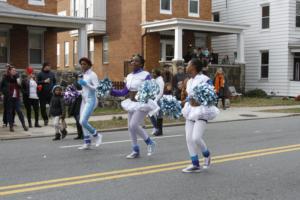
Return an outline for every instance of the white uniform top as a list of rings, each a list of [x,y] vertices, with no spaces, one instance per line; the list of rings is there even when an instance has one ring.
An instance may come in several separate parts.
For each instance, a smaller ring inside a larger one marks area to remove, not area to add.
[[[149,75],[150,75],[149,72],[145,71],[140,71],[142,72],[135,73],[131,73],[127,75],[125,82],[126,82],[126,86],[129,91],[138,91],[138,89]]]
[[[84,79],[87,83],[87,85],[83,86],[82,87],[82,97],[86,99],[87,98],[92,98],[92,97],[96,98],[96,89],[99,83],[98,78],[95,72],[94,72],[90,69],[83,74],[83,81]]]
[[[191,78],[188,80],[186,89],[188,96],[192,95],[193,91],[194,88],[198,85],[202,83],[206,83],[210,78],[207,76],[203,74],[199,74],[197,75],[193,78]]]
[[[154,101],[158,102],[157,101],[163,96],[164,88],[164,84],[165,86],[163,78],[160,76],[155,79],[155,80],[158,85],[159,85],[160,91],[158,95],[156,97]]]
[[[29,82],[29,98],[32,99],[38,99],[37,92],[37,84],[35,80],[34,81],[32,77]]]

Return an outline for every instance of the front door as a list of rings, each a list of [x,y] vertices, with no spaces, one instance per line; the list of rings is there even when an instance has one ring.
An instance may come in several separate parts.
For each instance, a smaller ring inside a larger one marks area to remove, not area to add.
[[[160,43],[161,60],[162,61],[171,61],[174,57],[174,41],[170,40],[161,40]]]
[[[300,81],[300,57],[295,57],[294,60],[294,80],[296,81]]]

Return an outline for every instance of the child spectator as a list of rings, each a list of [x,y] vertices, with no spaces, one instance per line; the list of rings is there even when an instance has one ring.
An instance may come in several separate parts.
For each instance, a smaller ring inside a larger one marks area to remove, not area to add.
[[[54,86],[52,91],[53,95],[50,102],[50,106],[49,115],[53,117],[53,122],[55,130],[55,138],[52,140],[59,140],[65,138],[65,137],[67,134],[65,119],[65,110],[63,96],[62,91],[62,87],[58,85]]]

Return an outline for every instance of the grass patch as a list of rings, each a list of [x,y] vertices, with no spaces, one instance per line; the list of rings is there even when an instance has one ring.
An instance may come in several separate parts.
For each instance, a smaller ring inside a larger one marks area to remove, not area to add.
[[[291,108],[287,109],[278,109],[266,110],[262,110],[259,112],[264,112],[279,113],[299,113],[300,115],[300,108]]]
[[[118,108],[111,108],[105,107],[103,108],[97,107],[93,113],[93,116],[104,115],[119,114],[121,114],[128,113],[122,109]]]
[[[99,130],[103,129],[118,128],[127,128],[127,119],[121,118],[114,118],[116,119],[101,121],[96,121],[90,122],[92,126]],[[164,118],[164,125],[174,123],[183,122],[186,120],[183,118],[181,118],[177,120],[170,119],[168,118]],[[146,118],[145,121],[145,125],[151,125],[149,118]],[[74,126],[76,124],[70,124]]]
[[[240,99],[231,100],[231,106],[234,107],[255,107],[274,106],[281,106],[296,105],[300,105],[300,101],[296,101],[293,99],[283,99],[278,97],[276,98],[256,98],[244,97]]]

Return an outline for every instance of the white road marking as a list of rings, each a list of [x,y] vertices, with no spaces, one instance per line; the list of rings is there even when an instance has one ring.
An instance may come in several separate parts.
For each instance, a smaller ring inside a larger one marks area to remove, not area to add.
[[[122,143],[131,142],[131,140],[122,140],[118,141],[112,141],[108,142],[104,142],[100,145],[109,144],[113,144]],[[155,137],[154,141],[160,139],[169,138],[180,137],[185,136],[181,134],[179,135],[175,135],[165,136]],[[65,146],[61,146],[59,147],[63,149],[66,148],[73,148],[82,146],[82,144],[78,144],[80,145],[73,145]],[[139,139],[137,140],[141,140],[143,139]]]

